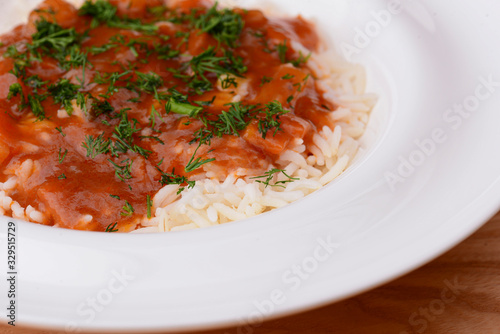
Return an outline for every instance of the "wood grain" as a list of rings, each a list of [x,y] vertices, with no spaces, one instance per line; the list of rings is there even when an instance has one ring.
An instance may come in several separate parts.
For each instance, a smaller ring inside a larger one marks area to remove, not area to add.
[[[258,327],[252,327],[244,329],[232,328],[201,332],[195,334],[285,334],[289,333],[390,334],[411,334],[415,333],[438,334],[500,334],[500,212],[494,218],[472,236],[458,246],[429,264],[391,283],[356,297],[309,312],[277,320],[267,322]],[[0,327],[0,333],[41,334],[55,334],[54,332],[4,327]]]

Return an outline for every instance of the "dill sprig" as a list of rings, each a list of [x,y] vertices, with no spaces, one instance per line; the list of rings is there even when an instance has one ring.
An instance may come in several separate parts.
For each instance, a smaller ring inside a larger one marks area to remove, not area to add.
[[[159,181],[162,186],[169,185],[180,185],[187,184],[188,188],[193,188],[195,185],[195,181],[189,181],[187,177],[185,176],[180,176],[175,174],[175,169],[173,169],[171,173],[167,173],[162,171],[159,167],[155,168],[161,173],[161,177]],[[180,187],[177,194],[180,194],[185,188],[186,187]]]
[[[273,137],[277,132],[281,130],[281,123],[279,119],[281,116],[289,112],[289,110],[284,109],[281,104],[281,103],[276,100],[267,104],[266,104],[265,108],[260,111],[264,114],[264,118],[258,119],[258,127],[259,131],[264,139],[266,138],[268,132],[274,128]]]
[[[161,87],[163,84],[163,80],[158,74],[150,72],[151,73],[146,73],[136,72],[138,79],[135,84],[138,90],[146,92],[150,94],[154,94],[157,88]]]
[[[81,145],[88,151],[86,156],[93,159],[99,155],[108,153],[110,151],[110,147],[111,141],[104,139],[104,132],[102,134],[96,137],[89,135],[85,135],[85,141]]]
[[[193,118],[197,116],[199,112],[204,109],[200,106],[196,106],[191,104],[188,99],[188,96],[180,93],[174,89],[169,89],[170,95],[166,98],[168,98],[165,108],[167,114],[171,112],[182,115],[185,115]]]
[[[83,52],[79,45],[73,45],[69,50],[68,54],[62,53],[56,56],[62,69],[67,70],[72,68],[85,67],[85,65],[89,63],[88,60],[88,52]]]
[[[217,10],[218,3],[215,3],[213,7],[212,7],[205,13],[196,18],[192,17],[192,22],[196,28],[213,36],[216,40],[233,48],[242,31],[244,26],[244,22],[241,16],[233,10],[227,9]]]
[[[152,202],[150,194],[149,196],[148,194],[146,198],[147,210],[147,218],[150,219],[151,219],[152,215]]]
[[[158,29],[157,25],[143,23],[138,19],[132,19],[125,17],[119,17],[117,14],[117,7],[116,7],[107,1],[101,0],[94,1],[86,0],[79,11],[79,15],[84,16],[89,16],[93,17],[91,25],[92,28],[96,28],[101,24],[105,24],[110,27],[114,28],[127,29],[139,31],[146,33],[155,33]]]
[[[199,157],[195,159],[197,153],[202,144],[201,141],[190,159],[188,163],[185,167],[185,172],[188,173],[192,172],[197,169],[201,168],[202,166],[215,160],[214,158],[208,159],[203,159]]]
[[[217,120],[209,123],[215,129],[214,133],[217,137],[221,137],[224,135],[232,135],[239,136],[239,132],[243,130],[248,126],[249,122],[248,118],[252,115],[252,113],[256,108],[256,106],[248,105],[244,105],[240,102],[232,103],[225,105],[230,107],[228,111],[224,111],[219,115]]]
[[[18,51],[17,47],[14,45],[12,45],[7,48],[7,50],[4,54],[4,57],[10,58],[14,59],[14,64],[13,68],[10,72],[19,78],[26,76],[26,68],[29,67],[30,63],[27,52],[22,53]]]
[[[132,216],[133,215],[135,211],[132,205],[127,201],[125,201],[125,204],[122,209],[125,212],[120,212],[121,216],[126,217]]]
[[[109,159],[108,160],[113,166],[115,170],[115,176],[119,178],[122,181],[128,180],[132,178],[131,173],[131,166],[133,162],[129,159],[126,159],[120,162],[120,164],[116,163]]]
[[[106,228],[105,231],[106,232],[110,232],[108,233],[116,232],[119,230],[116,228],[118,223],[117,222],[109,224]]]
[[[106,94],[100,97],[108,98],[118,92],[118,87],[115,85],[120,81],[129,82],[132,78],[132,71],[128,70],[129,71],[122,72],[104,73],[96,72],[96,75],[93,81],[98,84],[109,84],[108,89]],[[121,79],[129,75],[131,76],[127,78]]]
[[[286,55],[286,54],[288,50],[287,42],[286,38],[284,41],[276,46],[276,50],[278,53],[279,58],[282,64],[287,62]]]
[[[54,102],[60,104],[62,108],[64,108],[68,114],[68,115],[72,115],[74,109],[72,103],[72,101],[77,99],[78,90],[79,86],[73,84],[67,79],[62,79],[55,84],[53,84],[48,87],[48,91],[54,100]]]
[[[28,104],[32,112],[36,117],[36,121],[41,121],[45,119],[46,119],[45,111],[41,103],[44,99],[45,100],[46,96],[40,95],[29,95],[28,98]]]
[[[56,130],[64,137],[66,137],[66,134],[63,132],[62,127],[58,126],[60,127],[56,127],[55,130]]]
[[[27,78],[24,81],[25,84],[33,90],[31,91],[35,94],[38,94],[40,89],[47,85],[50,82],[48,81],[43,81],[38,75],[34,75]]]
[[[10,100],[14,97],[17,97],[19,94],[23,105],[25,102],[25,97],[24,92],[22,88],[21,84],[17,83],[10,85],[8,94],[7,99]]]
[[[305,57],[301,51],[299,51],[299,56],[297,59],[293,60],[290,61],[290,63],[296,67],[299,67],[306,63],[307,63],[310,58],[312,54],[313,53],[310,53],[306,56]]]
[[[70,47],[79,43],[81,37],[74,28],[64,29],[59,24],[42,19],[36,22],[35,24],[37,31],[36,33],[32,35],[32,43],[27,46],[36,57],[40,56],[39,49],[43,50],[45,53],[49,54],[54,50],[60,53],[66,53]]]
[[[62,149],[63,148],[59,148],[58,157],[59,164],[62,164],[63,163],[66,156],[68,152],[67,148],[64,152],[63,154]]]
[[[268,186],[277,187],[286,187],[283,185],[300,179],[298,178],[294,178],[288,175],[285,171],[286,170],[278,169],[274,168],[265,173],[264,175],[250,178],[256,180],[255,182],[261,183],[265,185],[266,189]],[[281,173],[287,177],[287,180],[280,181],[276,181],[273,185],[271,183],[279,173]]]
[[[112,136],[116,140],[114,144],[111,148],[111,151],[114,156],[118,156],[120,152],[121,153],[125,153],[129,150],[137,153],[147,159],[152,152],[134,144],[134,134],[141,131],[142,129],[137,127],[138,121],[135,119],[129,120],[126,108],[120,112],[119,118],[121,118],[120,122],[115,128],[115,130]]]
[[[214,74],[219,79],[226,77],[222,81],[222,86],[226,88],[230,87],[232,85],[237,86],[234,77],[243,77],[243,73],[247,72],[247,67],[243,64],[243,60],[241,57],[237,57],[230,51],[226,50],[223,57],[216,56],[216,52],[214,47],[209,47],[208,49],[191,59],[188,64],[194,74],[188,80],[188,86],[198,94],[212,89],[213,85],[208,76],[210,74]]]

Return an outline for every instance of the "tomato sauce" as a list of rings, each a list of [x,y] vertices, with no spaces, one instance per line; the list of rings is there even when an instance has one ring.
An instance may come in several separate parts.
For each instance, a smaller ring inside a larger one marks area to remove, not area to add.
[[[336,107],[324,99],[307,64],[307,54],[294,49],[292,42],[300,43],[309,52],[317,51],[319,40],[313,26],[302,18],[270,19],[260,11],[235,9],[231,13],[238,15],[244,24],[233,45],[192,22],[211,10],[212,2],[193,0],[177,1],[167,8],[162,1],[128,0],[110,0],[117,13],[129,26],[99,21],[62,0],[46,0],[30,17],[28,24],[17,27],[0,38],[0,129],[0,168],[5,172],[0,177],[2,183],[28,159],[36,162],[29,177],[18,185],[10,196],[25,207],[32,205],[46,216],[45,224],[71,229],[104,231],[111,226],[122,232],[134,230],[140,218],[146,216],[148,209],[147,196],[152,196],[165,185],[161,181],[163,172],[184,178],[182,185],[187,186],[186,181],[200,179],[209,171],[221,180],[233,172],[242,177],[262,175],[279,156],[296,139],[308,140],[318,129],[330,124],[327,114]],[[200,110],[207,119],[213,120],[230,109],[229,104],[239,95],[241,105],[264,106],[272,102],[278,102],[286,112],[278,116],[279,128],[271,127],[265,137],[259,127],[259,115],[247,120],[246,125],[235,133],[212,137],[209,144],[202,145],[193,140],[205,124],[202,118],[167,111],[167,100],[158,99],[156,94],[172,94],[172,89],[188,99],[183,101]],[[23,75],[15,72],[15,64],[35,41],[33,36],[40,28],[36,23],[44,20],[58,25],[63,29],[74,29],[79,38],[77,50],[88,55],[84,64],[63,67],[55,49],[43,49],[38,57],[31,57]],[[194,92],[185,79],[194,73],[186,64],[194,57],[202,55],[212,48],[221,62],[232,59],[234,65],[238,59],[247,70],[235,77],[236,84],[222,90],[215,71],[202,72],[212,88]],[[111,146],[116,145],[117,130],[123,119],[132,131],[131,148],[114,156],[110,151],[91,157],[84,144],[89,136],[110,139]],[[59,83],[66,78],[85,99],[81,106],[71,99],[72,114],[67,112],[48,87]],[[161,79],[161,84],[153,84],[154,88],[136,89],[141,73],[154,74]],[[39,101],[45,117],[37,120],[33,106],[27,103],[27,96],[46,96]],[[151,31],[133,28],[130,22],[157,27]],[[205,164],[192,170],[185,168],[198,158]],[[14,84],[20,84],[23,93],[10,94]],[[40,87],[26,79],[36,77]],[[122,76],[113,81],[109,79],[113,74]],[[226,58],[225,50],[230,50],[232,58]],[[94,217],[90,222],[82,218],[87,215]],[[149,153],[142,154],[134,145]]]

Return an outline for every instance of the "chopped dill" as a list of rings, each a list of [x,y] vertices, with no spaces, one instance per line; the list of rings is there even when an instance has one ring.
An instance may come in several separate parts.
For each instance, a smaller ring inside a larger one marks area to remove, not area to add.
[[[99,155],[108,153],[110,150],[110,144],[111,144],[110,140],[106,140],[102,137],[104,137],[104,132],[102,134],[96,137],[89,135],[85,135],[85,141],[81,145],[86,149],[87,153],[86,156],[93,159]]]
[[[286,56],[287,50],[288,52],[287,40],[285,39],[284,41],[276,46],[276,50],[278,53],[281,63],[286,63],[287,61]]]
[[[150,194],[149,196],[148,194],[146,199],[147,209],[147,218],[150,219],[151,219],[152,215],[152,202]]]
[[[161,177],[159,181],[162,186],[169,185],[180,185],[187,184],[188,188],[193,188],[195,185],[195,181],[189,181],[187,177],[183,176],[176,175],[175,173],[175,169],[173,169],[171,173],[167,173],[162,171],[159,167],[156,167],[159,172],[161,173]],[[177,194],[180,194],[185,188],[186,187],[182,187],[179,189]]]
[[[116,7],[108,1],[100,0],[95,1],[87,0],[85,2],[79,11],[79,15],[84,16],[89,16],[93,17],[91,28],[96,28],[101,24],[105,24],[110,27],[114,28],[127,29],[139,31],[146,33],[155,33],[159,28],[153,24],[146,24],[137,19],[121,18],[117,15],[117,7]]]
[[[158,74],[150,72],[151,73],[146,73],[136,72],[138,79],[136,83],[136,87],[141,91],[148,92],[146,93],[152,94],[156,91],[155,90],[163,85],[163,80]]]
[[[63,132],[62,127],[56,127],[55,130],[56,130],[64,137],[66,137],[66,134]]]
[[[131,166],[133,162],[129,159],[124,160],[120,162],[120,164],[116,163],[109,159],[108,160],[113,166],[115,170],[115,176],[119,179],[124,182],[124,181],[132,178],[131,173]]]
[[[253,177],[249,178],[257,181],[254,181],[265,185],[266,189],[268,186],[277,187],[286,187],[283,185],[300,179],[298,178],[294,178],[288,175],[285,171],[286,170],[278,169],[272,169],[261,176]],[[280,181],[276,181],[273,185],[271,183],[279,173],[282,173],[287,179],[287,180]]]
[[[264,139],[266,138],[268,131],[274,128],[275,130],[273,135],[276,135],[277,132],[281,130],[281,123],[279,120],[279,118],[290,111],[284,109],[281,104],[277,100],[272,102],[268,103],[262,112],[264,113],[264,119],[259,119],[258,124],[259,131]]]
[[[306,63],[310,58],[312,54],[310,53],[306,56],[303,55],[301,51],[299,51],[299,58],[290,61],[291,64],[296,67],[299,67]]]
[[[28,104],[30,107],[33,114],[37,117],[36,121],[41,121],[45,119],[46,118],[45,111],[41,103],[45,98],[45,96],[33,95],[29,95],[28,98]]]
[[[59,148],[58,158],[59,164],[62,164],[68,152],[68,150],[66,149],[63,154],[62,149],[63,148]]]
[[[264,75],[262,79],[261,78],[261,83],[260,85],[261,87],[265,85],[267,83],[271,82],[273,79],[273,77],[268,77]]]
[[[200,141],[200,143],[193,154],[188,163],[185,167],[185,172],[188,173],[200,168],[205,164],[209,163],[216,160],[214,158],[208,159],[204,159],[204,160],[199,157],[195,159],[195,157],[202,143]]]
[[[241,16],[232,10],[227,8],[220,10],[217,9],[218,3],[215,3],[206,13],[201,15],[198,17],[193,19],[193,23],[196,28],[213,36],[216,40],[229,46],[234,47],[244,27],[244,23]]]
[[[117,222],[109,224],[106,228],[105,231],[105,232],[109,232],[110,233],[114,232],[118,232],[118,229],[116,228],[118,223]]]
[[[132,216],[133,215],[135,211],[131,204],[127,201],[125,201],[125,204],[122,209],[125,212],[120,212],[121,216],[126,217]]]
[[[48,91],[54,100],[54,102],[60,104],[62,108],[64,108],[68,114],[68,115],[72,115],[74,108],[72,104],[72,101],[77,99],[78,91],[78,86],[73,84],[67,79],[61,79],[58,83],[50,85],[48,88]]]

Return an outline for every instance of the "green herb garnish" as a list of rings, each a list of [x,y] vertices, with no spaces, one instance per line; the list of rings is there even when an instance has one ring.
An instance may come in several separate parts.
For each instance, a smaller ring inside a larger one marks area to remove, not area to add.
[[[244,25],[242,17],[232,10],[225,8],[227,9],[217,10],[217,2],[215,5],[209,9],[206,13],[201,15],[193,20],[193,23],[196,28],[213,36],[216,40],[233,48],[243,29]]]
[[[54,102],[60,104],[62,108],[64,108],[70,117],[74,110],[72,103],[72,101],[77,99],[78,90],[78,86],[70,83],[69,79],[62,79],[57,83],[49,86],[48,90],[50,94],[54,100]]]
[[[85,15],[93,17],[91,25],[92,28],[96,28],[101,24],[105,24],[110,27],[123,29],[127,29],[145,32],[146,33],[153,33],[159,29],[155,24],[146,24],[137,19],[121,18],[117,15],[117,8],[107,1],[101,0],[94,1],[86,0],[79,11],[79,15]]]
[[[156,167],[159,172],[161,173],[161,177],[159,181],[162,186],[169,185],[180,185],[187,184],[189,188],[193,188],[195,185],[195,181],[189,181],[187,177],[183,176],[176,175],[175,173],[175,169],[170,173],[166,173],[162,171],[159,167]],[[180,194],[185,188],[186,187],[182,187],[178,190],[177,194]]]
[[[124,182],[124,181],[132,178],[131,173],[131,166],[133,162],[129,159],[124,160],[119,163],[121,164],[118,164],[109,159],[107,160],[112,164],[115,169],[115,174],[120,180]]]
[[[199,157],[195,159],[195,157],[202,143],[200,141],[200,143],[196,149],[188,163],[185,167],[185,173],[189,173],[197,169],[202,167],[203,165],[213,161],[215,161],[215,159],[214,158],[210,159],[206,159],[202,160],[201,157]]]
[[[37,117],[36,121],[41,121],[45,119],[46,117],[44,109],[41,104],[41,103],[45,98],[45,96],[33,95],[29,95],[28,98],[28,104],[30,107],[33,114]]]
[[[152,202],[150,194],[149,196],[148,194],[146,199],[147,205],[147,218],[150,219],[151,219],[152,215]]]
[[[117,229],[116,228],[116,227],[118,223],[116,221],[115,223],[109,224],[106,228],[105,232],[110,232],[108,233],[116,232],[119,230]]]
[[[110,150],[110,146],[111,142],[109,139],[107,140],[104,139],[104,132],[102,134],[96,137],[90,135],[86,135],[85,140],[82,145],[87,151],[86,156],[93,159],[99,155],[108,153]]]
[[[285,63],[287,62],[286,58],[286,54],[288,50],[287,42],[286,38],[284,41],[276,46],[276,50],[278,53],[281,63]]]
[[[39,56],[38,48],[49,54],[54,50],[60,53],[66,53],[70,47],[79,43],[80,39],[80,35],[77,34],[75,28],[65,29],[56,23],[50,22],[44,19],[43,19],[35,23],[37,31],[36,33],[32,35],[32,43],[28,47],[35,56]]]
[[[273,77],[268,77],[264,75],[262,79],[261,78],[261,83],[260,85],[261,87],[265,85],[267,83],[271,82],[273,79]]]
[[[258,125],[259,131],[264,139],[266,138],[268,131],[274,128],[275,130],[273,135],[276,135],[277,132],[281,130],[281,122],[278,120],[281,116],[289,112],[289,110],[285,110],[282,106],[277,100],[272,102],[268,103],[262,111],[264,114],[264,118],[258,120]]]
[[[123,212],[121,212],[121,216],[126,217],[132,216],[135,211],[131,204],[127,201],[125,201],[125,204],[122,209],[125,211]]]
[[[62,148],[59,148],[59,152],[58,156],[59,164],[62,164],[68,152],[67,148],[62,154]]]
[[[66,134],[63,132],[62,127],[56,127],[55,129],[64,137],[66,137]]]
[[[280,169],[273,169],[263,174],[265,175],[249,178],[257,180],[255,182],[261,183],[265,185],[266,189],[268,186],[277,187],[286,187],[283,185],[300,179],[298,178],[293,178],[287,174],[284,170]],[[271,181],[275,178],[275,176],[280,173],[282,173],[289,179],[282,181],[278,181],[271,185]],[[260,180],[263,179],[265,180]]]

